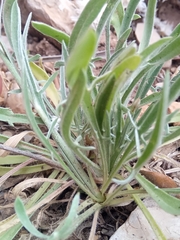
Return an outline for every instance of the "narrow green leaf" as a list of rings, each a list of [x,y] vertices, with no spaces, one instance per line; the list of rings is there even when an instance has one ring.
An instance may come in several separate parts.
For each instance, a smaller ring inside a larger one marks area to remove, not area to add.
[[[101,32],[102,32],[104,27],[106,23],[109,19],[117,7],[120,2],[120,0],[115,1],[113,0],[109,0],[107,3],[107,5],[104,11],[102,16],[101,17],[97,27],[97,30],[96,30],[98,38],[100,37]]]
[[[21,68],[22,68],[23,63],[22,59],[23,51],[22,37],[21,32],[21,18],[19,6],[18,7],[17,1],[15,1],[12,6],[11,13],[11,36],[12,46],[14,51],[16,55],[17,61],[20,69]]]
[[[148,193],[157,203],[162,209],[171,214],[178,215],[180,215],[180,200],[168,194],[164,191],[153,184],[144,177],[139,174],[137,174],[136,177],[137,180],[141,185]]]
[[[4,157],[0,157],[0,163],[1,167],[3,165],[9,165],[21,163],[26,161],[30,158],[25,156],[19,155],[8,155]]]
[[[172,132],[163,138],[163,145],[167,145],[168,144],[176,141],[180,139],[180,127],[176,127],[178,126],[175,127],[171,127],[171,130],[173,128]]]
[[[12,7],[14,3],[17,0],[7,0],[5,1],[4,2],[3,17],[3,22],[5,30],[7,36],[9,41],[10,41],[11,46],[12,46],[11,31],[11,17],[10,19]]]
[[[120,49],[116,51],[120,53],[119,54],[113,63],[111,67],[111,69],[112,69],[118,65],[126,58],[131,56],[136,53],[136,45],[135,47],[134,43],[131,44],[127,47],[121,50]]]
[[[60,225],[53,233],[48,239],[49,240],[64,240],[68,238],[74,231],[77,227],[78,226],[76,220],[78,216],[77,214],[78,210],[79,203],[80,199],[79,194],[76,194],[76,195],[73,200],[72,203],[70,210],[67,217],[66,217]]]
[[[158,224],[155,220],[151,214],[148,209],[140,198],[137,194],[133,194],[133,197],[135,201],[141,210],[148,221],[153,230],[157,237],[157,239],[162,240],[166,240],[166,238],[163,233]],[[131,187],[130,188],[131,190]]]
[[[155,66],[151,68],[143,78],[141,83],[141,87],[139,88],[138,89],[136,94],[136,98],[142,99],[143,98],[147,95],[148,91],[152,88],[150,87],[153,86],[153,83],[158,75],[161,69],[161,66],[155,67],[157,66]]]
[[[143,65],[143,62],[140,67],[138,67],[136,71],[133,72],[131,76],[132,82],[126,86],[125,91],[122,97],[122,102],[123,104],[127,102],[131,93],[136,85],[143,77],[152,67],[152,65],[148,64],[149,63]]]
[[[146,58],[148,58],[152,56],[152,54],[157,54],[157,50],[161,48],[166,46],[168,42],[170,42],[171,39],[172,41],[172,37],[166,37],[162,38],[154,43],[150,45],[141,52],[140,53],[142,57],[142,61],[143,60]]]
[[[29,60],[28,58],[29,62],[31,62],[40,61],[38,60],[42,57],[41,56],[40,54],[35,54],[37,55],[34,55],[30,57],[29,56]]]
[[[124,45],[130,34],[132,30],[133,29],[129,28],[125,30],[120,36],[117,43],[115,51],[116,50],[121,49]]]
[[[96,100],[95,110],[96,116],[101,132],[103,132],[102,126],[104,117],[105,117],[106,111],[109,111],[113,100],[115,96],[114,95],[116,90],[114,86],[116,81],[116,80],[115,76],[112,75],[107,81],[105,85],[101,88],[100,92]]]
[[[105,39],[106,45],[105,43],[106,56],[107,62],[110,58],[110,54],[111,56],[110,51],[110,19],[109,19],[106,24],[105,27]]]
[[[137,68],[141,61],[141,57],[137,54],[135,54],[131,56],[124,59],[119,66],[115,67],[112,71],[115,75],[116,78],[120,77],[120,76],[126,68],[127,69],[131,71],[135,70]]]
[[[158,111],[156,110],[157,116],[156,123],[154,128],[152,134],[150,134],[150,139],[148,139],[148,143],[145,148],[142,154],[139,158],[134,168],[128,178],[121,180],[113,179],[113,181],[120,185],[121,184],[123,185],[129,183],[136,175],[136,174],[146,161],[149,160],[152,155],[162,140],[162,135],[164,128],[164,127],[166,120],[165,116],[166,114],[168,103],[168,92],[169,76],[167,73],[166,75],[164,84],[163,95],[159,104],[159,108]],[[126,149],[126,150],[123,154],[123,156],[119,162],[118,165],[122,164],[127,158],[130,154],[135,145],[134,138],[133,136],[133,138]],[[143,123],[143,125],[139,127],[139,134],[143,134],[144,133],[148,130],[147,126]],[[152,111],[149,111],[149,115],[151,115],[151,119],[146,118],[146,121],[152,123],[154,120],[154,114],[152,114]],[[110,174],[113,175],[115,171],[116,173],[116,169],[113,169],[113,172]],[[148,108],[151,110],[155,110],[156,108]],[[145,125],[146,129],[147,130],[143,129]],[[148,114],[143,114],[146,116],[148,116]]]
[[[152,31],[154,26],[154,19],[156,10],[156,6],[157,0],[152,0],[148,2],[148,4],[145,20],[145,24],[143,34],[143,36],[139,46],[139,51],[141,51],[146,48],[149,44],[151,36]]]
[[[120,4],[119,2],[115,12],[113,14],[111,19],[111,23],[115,29],[115,31],[119,39],[119,33],[121,26],[122,21],[124,16],[124,11],[123,6],[121,1]]]
[[[65,44],[68,45],[70,36],[65,33],[50,26],[44,23],[33,21],[32,22],[32,26],[37,30],[43,34],[50,37],[54,39],[60,43],[62,43],[63,40]]]
[[[0,121],[8,122],[12,127],[14,123],[20,123],[29,124],[29,120],[27,116],[22,114],[15,114],[8,108],[1,108],[0,106]],[[44,124],[42,120],[40,119],[42,118],[36,117],[35,118],[35,119],[38,125],[39,124]]]
[[[28,16],[24,29],[23,34],[23,39],[22,37],[24,48],[24,49],[28,49],[27,44],[28,31],[30,26],[32,15],[32,14],[31,12]]]
[[[137,20],[142,18],[141,17],[139,14],[134,14],[133,19],[133,20]]]
[[[48,239],[48,236],[45,235],[38,231],[30,221],[28,215],[26,213],[25,208],[23,203],[19,197],[17,197],[15,201],[15,211],[18,217],[25,228],[33,235],[41,239]]]
[[[75,26],[71,35],[69,44],[68,48],[69,52],[71,52],[73,48],[74,48],[78,38],[80,40],[81,37],[87,30],[98,15],[103,6],[106,2],[108,0],[90,0],[87,4],[80,16]],[[82,51],[83,54],[86,52]]]
[[[59,78],[60,86],[60,93],[62,101],[66,100],[67,96],[66,91],[65,72],[65,66],[63,65],[64,66],[60,66],[60,74]],[[68,57],[68,52],[66,46],[64,42],[62,42],[62,59],[64,64],[65,64],[64,61],[67,61]]]
[[[157,53],[157,55],[152,58],[149,62],[152,64],[162,64],[168,60],[178,55],[179,53],[180,55],[180,46],[179,44],[180,40],[180,36],[177,37],[172,39],[169,44]]]
[[[81,101],[83,98],[85,90],[86,84],[86,78],[83,72],[81,70],[74,84],[70,94],[68,98],[62,113],[61,126],[61,131],[64,138],[67,144],[73,148],[74,148],[74,144],[72,141],[70,132],[71,128],[71,125],[76,111],[79,106]]]
[[[72,87],[77,78],[77,76],[81,70],[86,69],[87,69],[88,66],[92,56],[94,52],[96,47],[96,43],[97,39],[96,34],[92,29],[87,30],[85,33],[82,37],[77,43],[75,47],[71,53],[67,62],[66,67],[66,75],[69,86]]]
[[[159,92],[155,92],[146,97],[141,100],[140,106],[146,105],[151,103],[154,102],[155,102],[159,100],[161,96],[161,93]]]
[[[125,14],[123,18],[122,24],[121,26],[120,35],[124,32],[130,27],[135,11],[138,4],[140,0],[133,1],[131,0],[128,5],[126,9]]]
[[[180,83],[180,74],[176,74],[178,75],[172,79],[172,83],[173,82],[170,89],[169,98],[169,104],[173,102],[175,99],[179,97],[180,93],[180,87],[179,89]]]
[[[35,165],[21,168],[21,169],[14,173],[13,176],[17,176],[27,174],[36,173],[48,170],[54,168],[52,167],[51,167],[45,164],[38,164],[40,165]],[[2,176],[14,168],[15,167],[0,167],[0,175]]]
[[[162,97],[160,102],[159,103],[159,107],[158,109],[156,123],[151,137],[147,146],[143,153],[138,160],[135,167],[136,170],[139,170],[145,162],[145,161],[149,160],[152,155],[160,143],[162,139],[163,132],[165,123],[166,122],[166,118],[165,118],[167,110],[168,102],[168,97],[169,79],[170,78],[168,73],[167,72],[164,83],[164,87]]]
[[[97,142],[99,141],[100,137],[101,133],[100,135],[100,130],[97,122],[97,118],[96,118],[94,106],[92,104],[91,92],[87,90],[86,89],[82,103],[83,109],[88,121],[90,124],[92,128],[92,131],[94,131],[94,134],[97,140]]]
[[[172,31],[171,36],[177,37],[176,36],[180,35],[180,24],[179,24],[173,29],[173,33]]]
[[[114,53],[110,58],[105,64],[99,74],[99,76],[103,75],[104,74],[109,70],[110,70],[111,65],[113,65],[113,62],[117,62],[117,59],[122,51],[124,51],[122,49],[118,49],[118,50],[114,52]]]
[[[102,132],[102,125],[104,117],[107,111],[109,112],[111,108],[113,102],[116,96],[116,93],[120,87],[125,81],[128,77],[130,73],[126,73],[123,71],[130,70],[134,70],[139,64],[141,60],[141,58],[137,55],[133,55],[131,56],[126,58],[112,71],[111,75],[104,85],[100,88],[100,91],[96,100],[95,106],[95,110],[98,123],[101,130]]]
[[[158,106],[155,102],[161,97],[162,93],[163,92],[158,92],[160,93],[156,93],[152,94],[152,98],[154,98],[154,104],[151,104],[151,105],[139,120],[138,124],[140,127],[141,133],[148,131],[154,121],[154,117],[158,111]],[[179,84],[180,86],[180,75],[177,75],[177,76],[173,78],[173,82],[170,87],[168,103],[169,106],[179,95],[180,93]],[[171,139],[176,138],[178,137],[174,131],[172,138],[167,136],[164,138],[165,142],[170,140]],[[151,99],[151,95],[147,97],[148,102],[150,97]],[[140,103],[145,104],[145,99]]]
[[[51,183],[47,182],[46,182],[42,184],[41,188],[39,188],[31,198],[26,205],[27,209],[35,205],[40,198],[42,199],[46,197],[49,193],[49,192],[51,193],[59,187],[60,187],[60,184],[55,184],[55,186],[51,187]],[[2,233],[1,231],[0,235],[0,239],[3,240],[7,240],[14,239],[22,227],[22,225],[23,224],[19,223],[14,226],[11,227],[6,231]],[[51,179],[55,179],[59,173],[59,171],[58,170],[54,170],[50,175],[48,178]],[[66,174],[65,176],[62,180],[62,181],[66,181],[68,180],[68,176]],[[12,225],[14,224],[12,223],[14,219],[9,220],[12,221],[11,224]],[[48,189],[49,188],[51,189]]]

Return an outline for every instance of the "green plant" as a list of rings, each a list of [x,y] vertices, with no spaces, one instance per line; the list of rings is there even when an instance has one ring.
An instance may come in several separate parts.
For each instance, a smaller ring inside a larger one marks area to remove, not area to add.
[[[166,144],[179,138],[180,128],[169,127],[168,123],[173,115],[167,116],[167,107],[180,93],[179,87],[180,81],[179,75],[171,81],[167,71],[164,81],[164,89],[160,92],[154,92],[151,96],[146,96],[164,62],[180,53],[180,28],[179,24],[170,37],[164,38],[149,46],[149,41],[153,24],[156,2],[155,0],[149,1],[146,18],[146,25],[144,36],[138,51],[133,43],[127,46],[127,40],[131,30],[130,25],[139,1],[131,0],[125,12],[120,1],[108,0],[90,0],[80,17],[70,37],[43,23],[33,22],[33,27],[45,34],[54,38],[62,44],[62,57],[59,70],[47,80],[47,76],[30,61],[34,60],[28,58],[26,42],[28,30],[31,19],[31,14],[27,21],[23,34],[21,34],[21,19],[17,1],[13,0],[5,0],[3,14],[3,21],[6,33],[13,49],[17,65],[4,46],[0,51],[0,56],[13,74],[20,87],[23,94],[27,117],[14,114],[8,110],[1,109],[0,116],[1,121],[9,114],[11,118],[10,123],[23,122],[28,122],[44,146],[45,150],[21,141],[17,146],[22,150],[27,150],[41,154],[53,162],[59,163],[59,169],[63,168],[65,175],[61,174],[62,182],[53,186],[44,183],[41,189],[36,192],[32,199],[25,204],[25,210],[19,198],[15,203],[15,209],[21,223],[15,215],[0,224],[1,231],[0,235],[1,239],[12,239],[23,225],[33,234],[42,239],[65,239],[71,234],[73,230],[89,216],[107,206],[115,206],[133,199],[140,205],[159,239],[165,239],[163,234],[139,198],[145,194],[150,195],[164,210],[173,214],[180,214],[180,200],[168,194],[168,190],[159,189],[139,174],[141,167],[150,159],[157,148],[162,144]],[[71,184],[73,179],[79,188],[87,194],[88,198],[78,206],[78,194],[74,198],[69,215],[54,232],[51,236],[45,236],[34,229],[24,211],[26,210],[29,217],[41,206],[61,192],[60,186],[66,188]],[[98,41],[105,26],[106,30],[106,52],[107,60],[98,77],[92,74],[92,60],[96,50]],[[115,52],[111,57],[109,43],[110,22],[112,15],[116,17],[115,23],[117,28],[119,19],[118,40]],[[106,2],[107,5],[95,32],[90,26]],[[68,222],[76,219],[76,225],[62,237],[62,231]],[[59,72],[60,78],[59,96],[53,85],[53,81]],[[139,84],[134,103],[128,104],[132,91],[137,84]],[[142,187],[141,189],[134,189],[130,187],[130,181],[136,178]],[[48,132],[45,137],[39,126],[40,122],[48,127]],[[148,110],[140,116],[141,106],[149,104]],[[126,179],[122,174],[122,169],[126,169],[130,173]],[[55,169],[49,178],[56,178],[59,171]],[[57,148],[53,147],[49,142],[51,136],[56,143]],[[53,90],[55,94],[54,105],[50,102]],[[32,110],[32,105],[40,117],[36,117]],[[0,136],[1,144],[7,140],[4,136]],[[131,167],[130,162],[137,158],[135,165]],[[50,92],[50,101],[45,93]],[[70,93],[66,94],[66,83]],[[114,189],[111,193],[110,188],[114,183]],[[37,80],[45,80],[39,83]],[[177,188],[174,192],[180,192]],[[4,223],[6,227],[2,228]]]

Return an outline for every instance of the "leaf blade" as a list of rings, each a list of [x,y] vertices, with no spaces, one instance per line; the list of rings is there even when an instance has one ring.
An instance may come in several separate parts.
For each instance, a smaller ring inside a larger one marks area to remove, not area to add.
[[[180,201],[179,199],[172,196],[168,194],[162,189],[161,189],[157,187],[145,178],[139,174],[136,177],[137,180],[141,185],[148,193],[158,204],[162,209],[171,214],[178,215],[180,215]]]

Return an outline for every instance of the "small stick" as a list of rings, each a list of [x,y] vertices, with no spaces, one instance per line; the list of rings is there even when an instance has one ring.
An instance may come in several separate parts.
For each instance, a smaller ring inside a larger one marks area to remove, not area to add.
[[[42,59],[43,62],[55,62],[61,60],[62,56],[63,55],[52,55],[50,56],[41,56],[40,59]],[[106,51],[98,51],[97,53],[96,51],[95,57],[100,57],[105,58],[106,56]],[[112,48],[110,51],[111,55],[112,53],[113,55],[114,51]],[[38,62],[37,60],[36,62]]]
[[[13,148],[5,145],[4,144],[0,144],[0,149],[1,149],[11,152],[21,155],[23,155],[34,159],[42,162],[54,168],[59,170],[63,170],[61,166],[58,162],[51,160],[41,155],[35,154],[27,151],[21,150],[17,148]]]

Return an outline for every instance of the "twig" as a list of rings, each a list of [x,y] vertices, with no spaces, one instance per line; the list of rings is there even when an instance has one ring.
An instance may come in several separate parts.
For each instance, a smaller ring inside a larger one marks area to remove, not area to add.
[[[45,62],[53,62],[61,60],[62,56],[63,55],[54,55],[50,56],[41,56],[42,61]],[[106,57],[106,51],[98,51],[95,55],[95,57]],[[112,54],[114,53],[114,49],[110,49],[110,53]],[[38,62],[37,60],[36,62]]]
[[[96,231],[98,218],[99,214],[99,208],[94,214],[94,216],[92,225],[89,238],[88,239],[88,240],[92,240],[95,239],[95,235]]]
[[[54,168],[59,170],[63,170],[60,164],[41,155],[36,154],[26,151],[15,148],[10,147],[3,144],[0,144],[0,149],[1,149],[11,152],[21,155],[23,155],[34,159],[42,162]]]

